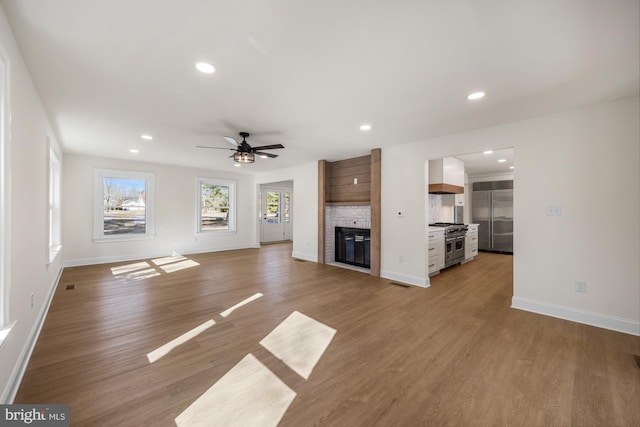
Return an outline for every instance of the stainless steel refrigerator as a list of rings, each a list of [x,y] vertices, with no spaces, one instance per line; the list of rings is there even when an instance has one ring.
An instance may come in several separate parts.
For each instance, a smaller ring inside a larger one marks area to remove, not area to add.
[[[504,181],[477,182],[473,183],[472,201],[472,223],[479,224],[478,231],[478,250],[513,253],[513,179]]]

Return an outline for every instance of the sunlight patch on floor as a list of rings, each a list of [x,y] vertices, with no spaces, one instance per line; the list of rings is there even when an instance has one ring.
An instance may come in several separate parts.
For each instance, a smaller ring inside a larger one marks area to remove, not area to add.
[[[113,275],[116,276],[124,275],[128,273],[144,269],[148,269],[152,266],[148,263],[143,261],[116,267],[112,267],[111,270]]]
[[[167,273],[171,273],[201,265],[197,262],[189,259],[186,260],[170,264],[160,266],[161,269]]]
[[[178,427],[219,426],[277,426],[279,422],[296,396],[295,392],[291,389],[272,372],[250,353],[237,364],[179,415],[175,418],[175,422]]]
[[[227,317],[229,315],[238,308],[239,308],[263,296],[263,294],[261,293],[257,293],[252,296],[244,300],[219,314],[223,317]]]
[[[336,332],[336,330],[301,313],[295,311],[260,341],[261,345],[281,360],[302,377],[308,379],[315,366],[326,350]]]
[[[183,261],[189,259],[181,255],[172,255],[174,256],[170,256],[154,259],[152,261],[155,265],[159,266],[176,262],[181,261]]]
[[[153,363],[169,353],[175,348],[184,343],[195,337],[206,330],[215,325],[215,321],[211,319],[204,323],[196,327],[167,343],[155,350],[147,354],[147,356],[149,363]]]

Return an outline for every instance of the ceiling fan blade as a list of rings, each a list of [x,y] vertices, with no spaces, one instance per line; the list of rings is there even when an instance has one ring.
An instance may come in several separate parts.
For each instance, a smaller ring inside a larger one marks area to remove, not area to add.
[[[237,141],[232,137],[227,136],[223,136],[223,138],[233,145],[236,146],[238,146],[239,145]]]
[[[274,158],[278,157],[278,155],[257,151],[255,151],[254,154],[255,154],[262,157]]]
[[[274,145],[269,145],[263,146],[253,147],[253,150],[264,150],[275,149],[279,149],[286,148],[281,144],[272,144]]]
[[[216,149],[230,150],[235,151],[235,149],[223,147],[219,147],[201,146],[195,146],[198,148]]]

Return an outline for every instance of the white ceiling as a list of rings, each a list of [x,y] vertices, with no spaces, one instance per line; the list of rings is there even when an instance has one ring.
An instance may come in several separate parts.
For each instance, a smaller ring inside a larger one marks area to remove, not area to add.
[[[509,168],[513,166],[515,169],[514,160],[514,151],[511,147],[507,149],[493,150],[486,150],[486,152],[481,152],[454,156],[457,158],[464,161],[465,171],[469,176],[474,176],[486,174],[509,173],[516,171]],[[505,160],[501,163],[499,160]]]
[[[197,149],[195,145],[230,146],[220,137],[248,130],[252,145],[283,143],[279,159],[256,159],[256,163],[239,168],[243,172],[281,168],[320,159],[335,160],[367,154],[370,149],[409,142],[555,112],[640,93],[640,61],[639,2],[635,0],[512,0],[392,1],[328,0],[319,2],[247,0],[233,1],[193,0],[169,1],[145,0],[0,0],[40,95],[65,151],[224,170],[235,170],[225,151]],[[208,61],[217,68],[213,75],[203,75],[193,68],[196,61]],[[467,101],[466,94],[482,89],[488,96],[476,102]],[[141,133],[152,133],[154,141],[140,140]],[[359,131],[360,124],[371,123],[371,132]]]

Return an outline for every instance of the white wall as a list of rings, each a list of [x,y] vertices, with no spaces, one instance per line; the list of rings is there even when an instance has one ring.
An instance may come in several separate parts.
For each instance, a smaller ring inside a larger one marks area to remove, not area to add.
[[[63,238],[66,248],[64,257],[65,265],[77,265],[145,258],[170,254],[175,251],[181,254],[253,247],[257,247],[255,214],[256,204],[256,190],[253,177],[247,174],[221,172],[165,165],[72,154],[66,154],[64,169],[64,191],[67,196],[63,205]],[[119,242],[94,242],[93,237],[93,174],[95,168],[100,168],[155,173],[155,239]],[[200,234],[196,237],[197,177],[232,179],[237,181],[236,193],[237,205],[237,232],[233,234]]]
[[[48,198],[48,178],[46,174],[48,159],[47,136],[55,145],[57,142],[38,95],[19,52],[3,11],[0,8],[0,56],[9,67],[9,102],[7,106],[11,116],[10,129],[8,166],[10,175],[10,198],[7,202],[10,216],[10,240],[7,245],[11,262],[6,292],[9,322],[16,322],[0,348],[0,403],[6,403],[12,400],[23,371],[31,346],[47,307],[50,295],[56,283],[61,267],[60,255],[48,266],[47,202]],[[31,292],[34,298],[34,307],[30,308]],[[1,239],[7,239],[7,235],[1,235]]]
[[[415,230],[424,230],[425,199],[424,178],[425,160],[435,158],[480,151],[493,147],[514,146],[517,165],[514,198],[514,306],[635,334],[640,334],[640,138],[639,130],[640,101],[635,97],[494,127],[386,148],[382,152],[382,271],[390,277],[403,275],[420,282],[426,279],[425,242]],[[558,217],[545,216],[547,205],[562,205],[563,215]],[[574,280],[586,280],[588,293],[575,293]],[[398,218],[393,214],[399,207],[405,210],[404,218]],[[615,224],[620,224],[621,233],[615,230]],[[407,149],[415,154],[407,158]],[[404,264],[398,260],[404,254]]]
[[[318,233],[318,214],[317,210],[318,188],[318,167],[316,162],[276,171],[260,173],[255,176],[257,185],[268,183],[293,180],[293,244],[292,257],[313,261],[317,261]]]

